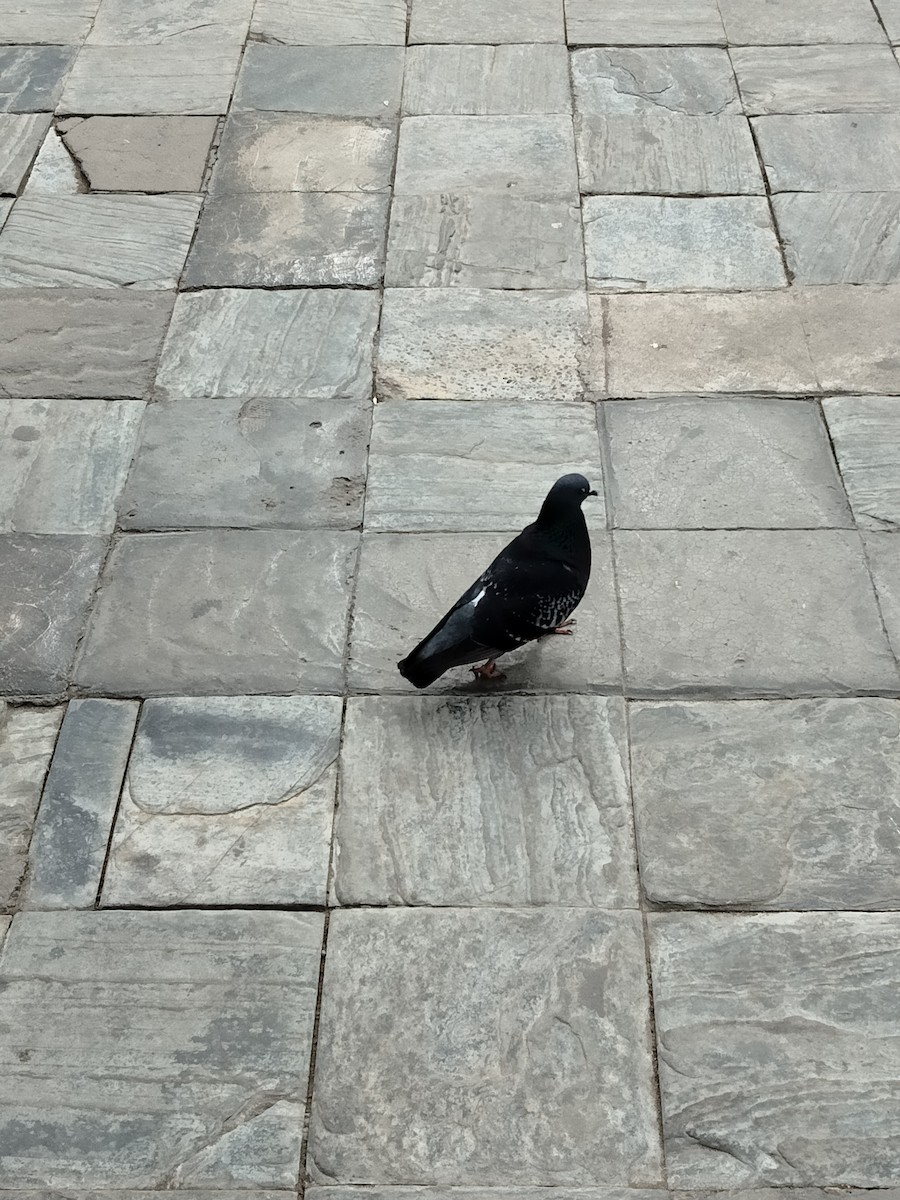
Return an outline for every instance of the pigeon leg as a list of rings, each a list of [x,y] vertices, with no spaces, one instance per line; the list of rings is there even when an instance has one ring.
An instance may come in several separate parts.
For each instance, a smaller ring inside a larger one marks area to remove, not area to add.
[[[569,618],[558,626],[550,631],[551,634],[562,635],[574,635],[576,631],[574,627],[577,623],[576,618]]]
[[[497,668],[495,659],[491,659],[481,666],[470,668],[474,676],[478,679],[497,681],[502,681],[507,677]]]

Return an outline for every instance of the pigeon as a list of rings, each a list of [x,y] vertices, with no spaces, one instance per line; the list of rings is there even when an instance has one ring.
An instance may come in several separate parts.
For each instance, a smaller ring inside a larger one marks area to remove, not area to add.
[[[598,495],[583,475],[574,473],[559,478],[545,498],[537,519],[512,540],[413,651],[397,664],[401,675],[417,688],[425,688],[451,668],[488,660],[472,670],[477,679],[502,680],[504,675],[496,668],[496,658],[533,640],[551,634],[573,634],[572,613],[585,594],[592,566],[590,541],[581,505],[586,497]]]

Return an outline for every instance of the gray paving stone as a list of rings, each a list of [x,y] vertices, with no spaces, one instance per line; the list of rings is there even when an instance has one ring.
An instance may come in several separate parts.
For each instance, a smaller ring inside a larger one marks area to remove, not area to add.
[[[29,872],[22,906],[31,909],[92,908],[96,900],[139,707],[137,701],[75,700],[69,702],[44,790],[29,853]]]
[[[81,195],[23,197],[18,201],[0,236],[0,287],[57,286],[112,287],[160,290],[175,289],[188,251],[202,201],[200,196],[125,196]]]
[[[733,45],[786,45],[836,43],[884,43],[884,35],[871,4],[864,0],[781,0],[777,3],[767,0],[718,0],[729,42]]]
[[[575,907],[636,908],[637,890],[628,782],[624,708],[621,699],[579,696],[452,698],[426,697],[360,697],[349,702],[342,754],[341,800],[335,835],[335,893],[338,903],[408,905],[570,905]],[[402,783],[398,780],[397,763],[408,763]]]
[[[625,48],[589,48],[571,53],[572,77],[577,111],[583,116],[620,114],[625,115],[662,110],[693,115],[741,114],[742,106],[727,50],[709,47],[646,47],[638,46]]]
[[[145,404],[137,401],[109,402],[85,399],[75,406],[66,400],[0,400],[0,531],[7,533],[48,534],[111,534],[115,524],[116,499],[124,484],[135,446]]]
[[[179,1200],[284,1200],[282,1191],[253,1189],[253,1190],[216,1188],[208,1190],[200,1189],[178,1188]],[[158,1193],[152,1190],[126,1189],[113,1192],[67,1188],[65,1195],[72,1200],[152,1200]],[[4,1200],[58,1200],[59,1192],[30,1189],[24,1191],[8,1190]],[[645,1193],[643,1197],[637,1195],[633,1200],[663,1200],[659,1193]],[[595,1198],[585,1196],[582,1200],[607,1200],[606,1195],[597,1195]],[[612,1200],[629,1200],[629,1196],[615,1196]],[[571,1195],[568,1200],[580,1200]],[[888,1195],[883,1200],[893,1200]],[[812,1200],[821,1200],[817,1196]],[[566,1200],[564,1196],[558,1200]]]
[[[60,98],[64,79],[74,61],[75,51],[73,47],[55,46],[16,46],[0,47],[0,111],[25,113],[29,112],[52,111]]]
[[[235,399],[160,402],[151,406],[145,417],[142,437],[120,507],[119,522],[126,529],[177,529],[205,527],[355,528],[361,523],[370,412],[357,402],[333,400]]]
[[[64,141],[94,191],[199,192],[203,184],[206,165],[217,122],[215,117],[132,116],[119,117],[98,116],[86,118],[72,118],[60,124]]]
[[[418,196],[396,196],[392,203],[387,257],[386,284],[391,287],[461,287],[499,289],[581,289],[584,283],[584,252],[578,196],[548,198],[510,196],[497,192],[464,191]]]
[[[844,695],[859,691],[897,690],[900,675],[886,642],[858,534],[837,530],[725,531],[624,531],[616,534],[617,575],[623,616],[626,685],[631,695],[652,696],[660,693],[747,696]]]
[[[340,689],[350,585],[358,538],[351,533],[213,530],[184,533],[134,534],[120,539],[109,560],[76,671],[79,684],[88,691],[114,695],[285,691],[326,692]]]
[[[876,192],[900,189],[900,113],[815,113],[808,115],[767,116],[755,118],[753,123],[762,158],[772,191]]]
[[[786,286],[785,273],[766,198],[760,196],[684,198],[641,196],[594,196],[584,198],[583,214],[588,286],[593,290],[760,289]]]
[[[2,227],[14,202],[12,198],[4,198],[0,200],[0,230]]]
[[[900,287],[849,287],[813,287],[796,289],[797,302],[820,383],[824,391],[837,392],[844,390],[880,393],[900,393]]]
[[[384,398],[579,400],[582,391],[578,371],[586,336],[587,310],[584,295],[573,292],[509,292],[468,289],[390,289],[385,293],[378,355],[378,394]]]
[[[785,193],[774,196],[772,201],[788,265],[797,284],[835,284],[900,283],[900,194],[895,192],[871,193]]]
[[[485,115],[571,113],[567,51],[564,45],[536,43],[524,45],[433,45],[411,46],[407,52],[404,86],[403,112],[414,115],[434,114]]]
[[[358,577],[348,673],[351,686],[360,691],[410,692],[410,685],[400,676],[396,664],[427,632],[510,540],[510,534],[371,534],[363,539]],[[593,532],[593,570],[588,592],[577,612],[578,630],[576,637],[548,637],[500,660],[507,681],[486,686],[476,682],[466,668],[449,672],[433,685],[433,692],[481,695],[510,690],[553,692],[608,692],[621,687],[619,634],[609,537],[603,531]]]
[[[411,0],[409,44],[422,43],[529,43],[566,42],[562,0],[499,0],[488,6],[476,0]]]
[[[102,898],[103,905],[325,904],[342,709],[340,697],[243,697],[149,700],[143,706],[110,852]]]
[[[243,58],[232,110],[263,110],[351,117],[396,117],[399,113],[404,71],[404,48],[397,46],[288,46],[249,42]]]
[[[46,135],[30,172],[22,195],[30,199],[38,195],[71,196],[80,194],[88,190],[72,156],[60,136],[57,128],[51,126]]]
[[[900,3],[896,0],[877,0],[876,7],[890,39],[895,44],[900,43]]]
[[[64,711],[62,707],[46,708],[13,707],[0,700],[0,827],[4,831],[0,843],[0,908],[9,907],[15,900],[26,871],[28,848],[45,778]],[[4,917],[0,917],[0,947],[2,943]]]
[[[8,1186],[35,1188],[151,1188],[166,1180],[172,1187],[293,1189],[297,1179],[323,926],[322,914],[275,912],[67,912],[19,914],[8,934],[2,960],[5,1014],[0,1117],[0,1178]]]
[[[900,404],[897,397],[868,396],[829,398],[822,403],[844,482],[856,520],[862,526],[873,529],[900,530]]]
[[[816,389],[816,378],[797,309],[788,293],[748,294],[727,295],[647,295],[613,296],[608,299],[609,327],[609,391],[614,397],[662,394],[750,392],[801,393]]]
[[[298,45],[349,45],[353,44],[404,45],[406,38],[407,0],[279,0],[256,0],[250,31],[266,40]]]
[[[896,657],[900,662],[900,549],[895,533],[867,532],[864,536],[867,556],[875,585],[886,630]]]
[[[102,0],[86,45],[111,46],[155,45],[178,43],[188,43],[200,51],[224,43],[242,44],[246,38],[253,0],[191,0],[186,4],[181,0],[144,0],[138,7],[129,0]]]
[[[812,46],[808,47],[736,47],[731,53],[746,112],[750,114],[775,114],[857,112],[890,112],[900,110],[900,70],[889,45]]]
[[[827,1179],[831,1185],[892,1186],[900,1172],[893,1101],[900,1076],[900,1062],[894,1030],[898,1014],[898,943],[900,920],[896,914],[792,913],[755,916],[676,914],[650,915],[655,1008],[668,1171],[675,1186],[727,1187],[804,1184],[811,1179]]]
[[[389,198],[386,194],[272,193],[213,195],[206,203],[183,277],[183,286],[254,286],[277,287],[311,285],[376,287],[383,277]]]
[[[174,294],[78,289],[0,289],[0,396],[38,397],[68,396],[141,398],[148,393],[154,377],[159,350],[172,312]]]
[[[214,40],[200,47],[187,40],[175,41],[155,45],[85,46],[80,50],[66,84],[60,106],[62,113],[127,115],[154,114],[168,115],[221,114],[227,111],[241,55],[241,43]]]
[[[50,42],[73,45],[82,41],[89,32],[99,4],[99,0],[29,0],[26,6],[21,0],[0,0],[0,43],[46,43]]]
[[[157,383],[160,397],[230,397],[275,398],[295,395],[315,399],[369,399],[372,389],[372,346],[378,319],[378,297],[371,293],[344,290],[276,291],[225,289],[180,295],[176,304],[173,320],[163,351]]]
[[[585,1200],[665,1200],[668,1193],[659,1190],[627,1188],[554,1187],[552,1193],[546,1188],[520,1186],[515,1188],[491,1187],[418,1187],[414,1186],[388,1187],[319,1186],[311,1185],[305,1191],[310,1200],[364,1200],[363,1193],[372,1200]],[[52,1198],[13,1193],[9,1200],[50,1200]],[[799,1198],[797,1200],[828,1200],[825,1194]],[[897,1196],[885,1192],[884,1200],[898,1200]],[[225,1197],[221,1200],[240,1200],[240,1198]],[[125,1196],[121,1200],[141,1200]],[[204,1200],[195,1196],[185,1200]],[[777,1197],[768,1197],[764,1200],[777,1200]]]
[[[898,909],[900,901],[896,864],[900,846],[900,828],[888,815],[900,790],[900,701],[873,699],[814,700],[804,701],[751,701],[735,703],[632,704],[630,714],[635,812],[643,886],[650,900],[667,905],[765,909]]]
[[[45,114],[14,114],[0,113],[0,195],[17,195],[49,126],[51,117]]]
[[[97,537],[12,535],[2,534],[0,542],[0,695],[54,695],[63,692],[68,681],[69,671],[106,548],[105,540]]]
[[[853,525],[824,424],[816,405],[793,400],[730,397],[716,398],[669,397],[664,399],[605,404],[605,424],[609,442],[608,493],[617,528],[799,528]]]
[[[646,984],[639,914],[579,910],[392,910],[335,912],[331,919],[307,1166],[314,1181],[459,1184],[654,1184],[661,1173],[652,1091]]]
[[[587,501],[592,526],[603,527],[603,493],[600,448],[593,408],[588,405],[536,406],[530,403],[415,401],[379,404],[375,411],[370,443],[365,525],[372,530],[415,531],[518,531],[535,519],[544,495],[559,476],[575,470],[585,473],[601,497]],[[477,489],[472,487],[474,475],[478,476]]]
[[[684,0],[676,7],[659,0],[617,0],[601,6],[590,0],[565,0],[567,37],[570,45],[597,44],[665,44],[683,45],[697,43],[724,45],[725,41],[721,18],[715,0]]]

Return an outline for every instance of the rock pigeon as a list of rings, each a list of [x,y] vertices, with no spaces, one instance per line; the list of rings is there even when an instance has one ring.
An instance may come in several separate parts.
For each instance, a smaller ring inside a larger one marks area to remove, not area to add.
[[[397,665],[402,676],[419,689],[427,686],[451,668],[487,660],[481,667],[471,668],[476,676],[485,679],[503,679],[494,662],[498,656],[548,634],[572,634],[574,622],[570,616],[586,592],[591,566],[590,540],[581,506],[585,497],[597,495],[583,475],[575,473],[560,477],[547,494],[537,519],[513,539],[427,636]]]

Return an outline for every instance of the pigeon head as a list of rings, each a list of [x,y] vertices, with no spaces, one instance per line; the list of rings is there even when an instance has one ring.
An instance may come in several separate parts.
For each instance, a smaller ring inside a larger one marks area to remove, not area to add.
[[[578,473],[570,473],[557,480],[546,496],[538,519],[539,523],[555,522],[564,519],[579,510],[582,503],[588,496],[597,496],[596,490],[592,489],[587,478]]]

